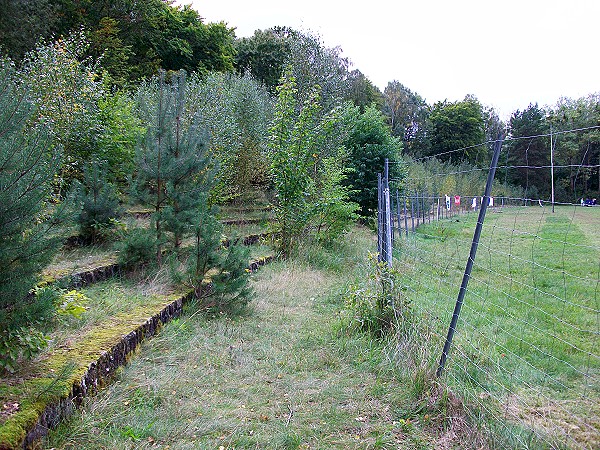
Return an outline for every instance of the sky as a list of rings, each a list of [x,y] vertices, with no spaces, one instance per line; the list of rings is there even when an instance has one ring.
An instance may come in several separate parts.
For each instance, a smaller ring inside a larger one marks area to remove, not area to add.
[[[256,29],[285,26],[320,36],[325,47],[340,47],[352,64],[351,70],[358,69],[383,91],[389,81],[396,80],[432,104],[438,101],[459,101],[469,94],[476,96],[483,105],[494,107],[502,119],[507,119],[516,110],[523,110],[532,102],[541,106],[554,105],[561,97],[580,98],[600,91],[600,0],[417,0],[371,1],[308,0],[289,2],[282,0],[177,0],[176,4],[189,4],[200,13],[206,23],[222,21],[234,29],[237,37],[251,37]]]

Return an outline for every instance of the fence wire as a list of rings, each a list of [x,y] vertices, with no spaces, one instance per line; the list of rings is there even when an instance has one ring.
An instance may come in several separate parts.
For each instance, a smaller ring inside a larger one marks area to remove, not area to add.
[[[524,170],[521,165],[504,164],[498,168],[473,267],[443,376],[451,388],[487,420],[482,427],[494,427],[498,445],[516,448],[600,448],[600,350],[598,346],[600,331],[600,206],[582,194],[560,202],[528,195],[532,187],[517,188],[504,181],[516,177],[511,171]],[[420,317],[430,322],[433,339],[428,345],[438,346],[441,353],[465,270],[484,190],[483,180],[488,169],[460,167],[435,163],[425,170],[419,161],[410,168],[402,187],[390,194],[394,265],[399,274],[397,284]],[[549,171],[547,164],[525,167],[532,171]],[[598,171],[598,164],[584,164],[576,167]]]

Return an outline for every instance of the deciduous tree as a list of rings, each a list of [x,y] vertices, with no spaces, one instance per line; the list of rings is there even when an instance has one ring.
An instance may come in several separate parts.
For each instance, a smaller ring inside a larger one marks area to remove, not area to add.
[[[507,149],[508,155],[507,166],[516,166],[508,171],[509,180],[525,189],[525,196],[529,198],[550,198],[550,179],[549,174],[535,168],[549,165],[550,161],[549,132],[549,125],[546,120],[546,112],[536,104],[531,104],[525,110],[514,112],[510,120],[510,135],[514,139],[507,143]]]
[[[360,205],[360,214],[365,217],[371,216],[377,207],[377,174],[382,172],[386,157],[390,162],[390,178],[399,178],[402,173],[400,162],[401,142],[399,138],[391,136],[389,128],[382,113],[374,106],[370,106],[361,114],[358,107],[350,107],[346,112],[344,121],[348,130],[344,143],[349,152],[349,170],[347,178],[347,182],[353,191],[351,198]]]
[[[403,143],[403,151],[415,157],[427,152],[428,146],[426,128],[429,115],[429,108],[425,101],[417,94],[407,88],[397,81],[393,81],[388,83],[384,91],[383,96],[384,101],[382,106],[382,110],[387,117],[391,128],[392,135],[400,137]]]
[[[346,152],[337,137],[338,124],[341,118],[337,109],[323,116],[318,86],[313,87],[310,94],[299,95],[294,77],[288,72],[283,78],[282,84],[278,87],[279,95],[272,127],[270,141],[272,177],[277,196],[277,201],[275,211],[282,252],[287,257],[301,237],[305,237],[316,229],[318,239],[330,241],[337,237],[336,233],[342,233],[353,218],[356,205],[352,204],[349,197],[349,190],[341,184],[345,177],[345,167]],[[329,155],[323,156],[323,149],[329,141]],[[331,146],[331,142],[339,142],[339,146],[335,149]],[[305,97],[303,104],[299,105],[299,97]]]
[[[428,155],[435,156],[443,160],[456,162],[467,161],[474,163],[487,163],[487,159],[481,156],[487,156],[487,147],[482,145],[485,141],[485,125],[482,113],[482,106],[477,99],[468,95],[463,101],[455,102],[439,102],[434,105],[429,116],[429,128],[431,147]]]

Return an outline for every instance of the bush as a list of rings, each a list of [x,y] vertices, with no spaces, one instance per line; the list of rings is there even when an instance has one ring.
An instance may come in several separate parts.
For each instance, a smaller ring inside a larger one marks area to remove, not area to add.
[[[47,347],[48,341],[44,333],[35,327],[31,326],[29,327],[20,327],[0,332],[0,373],[3,372],[13,373],[16,369],[18,360],[22,358],[30,359],[42,350]]]
[[[396,282],[397,273],[394,269],[389,267],[385,261],[377,262],[377,256],[372,254],[369,258],[370,272],[365,280],[361,280],[360,284],[352,285],[344,296],[345,309],[344,313],[345,325],[347,329],[363,331],[371,333],[377,337],[382,337],[392,331],[397,331],[399,327],[405,328],[410,321],[411,309],[410,301],[402,296]]]
[[[62,316],[71,316],[79,319],[86,309],[84,305],[89,299],[81,293],[75,290],[68,291],[54,287],[44,287],[42,288],[35,288],[26,301],[35,306],[35,310],[29,309],[25,323],[30,324],[3,329],[0,333],[0,372],[15,372],[19,359],[30,359],[47,347],[48,338],[43,331],[51,321],[53,317]]]
[[[136,268],[145,265],[156,258],[157,246],[155,233],[151,229],[134,228],[127,233],[125,239],[121,244],[119,250],[119,264],[127,268]]]

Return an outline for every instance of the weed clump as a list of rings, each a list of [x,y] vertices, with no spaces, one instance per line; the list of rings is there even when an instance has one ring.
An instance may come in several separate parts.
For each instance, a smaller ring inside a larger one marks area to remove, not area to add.
[[[369,259],[370,268],[367,276],[359,283],[352,285],[344,296],[344,326],[350,330],[356,330],[370,333],[378,338],[382,338],[400,327],[404,328],[410,319],[411,313],[410,301],[402,295],[396,282],[397,272],[385,262],[376,260],[376,255],[370,254]]]

